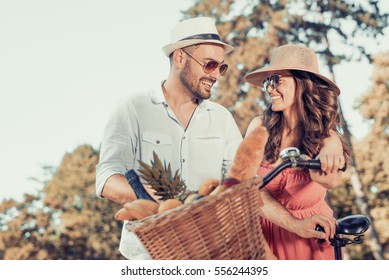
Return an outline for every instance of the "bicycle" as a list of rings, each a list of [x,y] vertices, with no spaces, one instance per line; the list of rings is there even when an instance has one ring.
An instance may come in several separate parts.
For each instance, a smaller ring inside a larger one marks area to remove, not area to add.
[[[371,222],[365,215],[355,214],[357,215],[351,215],[338,219],[337,222],[336,231],[334,237],[329,239],[331,245],[334,249],[335,260],[343,260],[342,255],[341,248],[351,244],[360,244],[363,242],[364,234],[368,229]],[[319,170],[321,169],[320,160],[306,160],[302,158],[299,150],[294,147],[290,147],[281,151],[280,156],[283,160],[283,162],[270,172],[263,178],[263,184],[258,188],[260,189],[264,188],[270,181],[282,171],[288,168],[303,168]],[[324,232],[324,228],[317,224],[315,230]],[[319,239],[320,244],[326,241],[323,239]],[[346,166],[340,170],[340,171],[346,171]],[[344,238],[343,235],[347,235]],[[351,236],[355,236],[352,239]]]

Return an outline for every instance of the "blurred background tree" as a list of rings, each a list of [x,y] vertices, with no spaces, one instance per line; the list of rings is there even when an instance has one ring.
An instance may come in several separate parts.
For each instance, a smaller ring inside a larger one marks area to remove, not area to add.
[[[0,206],[0,247],[0,259],[64,259],[68,260],[97,259],[123,259],[118,249],[122,223],[114,220],[113,216],[120,207],[115,203],[105,200],[97,199],[95,191],[95,168],[98,161],[98,154],[90,146],[84,145],[76,149],[73,153],[65,155],[60,165],[52,178],[40,194],[36,197],[28,195],[23,202],[5,201]]]
[[[385,260],[389,258],[389,236],[388,232],[389,228],[389,188],[388,184],[389,168],[389,162],[387,155],[389,148],[389,134],[388,130],[389,104],[389,52],[384,53],[377,54],[372,58],[373,68],[373,72],[371,75],[372,84],[364,93],[355,107],[360,111],[365,120],[371,124],[370,129],[366,137],[358,141],[354,141],[354,151],[356,163],[361,180],[361,191],[365,199],[377,233],[378,241],[382,247]],[[332,195],[331,198],[337,198],[332,205],[335,211],[339,216],[343,216],[359,212],[358,201],[353,190],[350,185],[350,173],[347,171],[345,178],[345,187],[337,188],[331,191]],[[367,242],[362,246],[355,246],[350,253],[350,258],[354,259],[360,257],[364,259],[372,258]]]
[[[302,44],[312,49],[320,56],[322,64],[328,67],[329,72],[333,75],[333,67],[345,60],[346,61],[364,59],[371,61],[371,55],[364,47],[364,40],[372,40],[383,33],[388,24],[388,14],[380,12],[377,1],[348,1],[328,0],[324,1],[310,0],[306,1],[298,0],[261,0],[257,1],[247,0],[195,0],[193,6],[184,12],[184,18],[200,16],[210,16],[215,18],[221,37],[234,46],[236,50],[225,58],[231,67],[220,80],[214,99],[221,104],[230,109],[243,133],[253,117],[261,114],[266,100],[260,88],[250,86],[242,80],[244,75],[269,63],[270,55],[273,48],[289,43]]]
[[[388,156],[389,148],[389,52],[376,54],[373,58],[373,72],[371,76],[372,86],[363,94],[357,107],[360,111],[362,115],[371,125],[369,132],[366,138],[356,144],[356,157],[358,169],[361,176],[363,191],[367,197],[372,216],[379,235],[379,241],[386,248],[385,253],[385,259],[389,258],[388,251],[389,245],[389,187],[388,183],[389,179],[389,160]]]

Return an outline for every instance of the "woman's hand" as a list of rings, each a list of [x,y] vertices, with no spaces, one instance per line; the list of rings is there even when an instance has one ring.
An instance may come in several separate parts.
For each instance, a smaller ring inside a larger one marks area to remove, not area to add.
[[[336,226],[337,222],[335,218],[331,216],[318,214],[302,219],[295,221],[295,228],[294,232],[301,237],[306,238],[312,238],[324,239],[333,238],[336,230]],[[317,225],[319,225],[324,228],[324,232],[318,231],[315,230]]]
[[[321,149],[316,159],[320,160],[321,166],[321,170],[309,170],[311,179],[319,183],[328,189],[340,185],[342,180],[341,170],[345,165],[345,158],[343,154],[343,148],[342,143],[338,135],[333,131],[330,134],[330,136],[323,140],[323,144]]]
[[[330,136],[323,140],[323,145],[316,159],[319,159],[321,163],[321,171],[329,173],[336,173],[345,166],[345,158],[343,152],[343,147],[339,137],[334,131]]]
[[[335,173],[337,172],[345,166],[345,159],[343,155],[331,154],[322,153],[316,158],[319,159],[321,163],[321,170],[324,172],[331,173]]]

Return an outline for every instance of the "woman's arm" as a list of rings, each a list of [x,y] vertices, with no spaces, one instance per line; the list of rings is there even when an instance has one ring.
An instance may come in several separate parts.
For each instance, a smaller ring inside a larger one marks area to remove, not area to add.
[[[324,139],[319,154],[315,159],[320,159],[321,165],[321,170],[310,170],[310,175],[313,180],[319,183],[328,189],[335,187],[341,184],[342,180],[342,175],[339,169],[343,168],[345,164],[345,158],[343,152],[343,146],[338,134],[334,131],[330,131],[330,136]]]
[[[322,215],[318,214],[302,219],[297,218],[292,215],[286,208],[277,201],[273,197],[266,189],[261,189],[261,197],[263,201],[263,206],[260,207],[260,215],[266,219],[279,226],[304,238],[309,238],[328,239],[329,237],[333,238],[335,232],[336,226],[336,220],[331,216]],[[316,231],[315,229],[318,224],[322,226],[325,230],[325,232]]]

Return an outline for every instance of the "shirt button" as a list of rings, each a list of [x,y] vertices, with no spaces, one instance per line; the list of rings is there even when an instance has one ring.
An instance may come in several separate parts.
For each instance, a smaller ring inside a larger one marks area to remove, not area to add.
[[[156,144],[160,144],[160,140],[156,140]]]
[[[183,162],[185,162],[185,159],[183,159]]]

